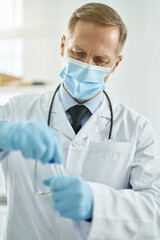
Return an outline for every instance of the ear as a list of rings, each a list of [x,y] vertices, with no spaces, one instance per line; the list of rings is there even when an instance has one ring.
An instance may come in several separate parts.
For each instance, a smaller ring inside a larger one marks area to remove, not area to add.
[[[118,66],[121,61],[122,61],[123,57],[124,56],[120,55],[117,60],[112,70],[111,71],[112,74]]]
[[[61,39],[61,49],[60,53],[63,58],[64,55],[65,46],[66,42],[66,38],[64,34]]]

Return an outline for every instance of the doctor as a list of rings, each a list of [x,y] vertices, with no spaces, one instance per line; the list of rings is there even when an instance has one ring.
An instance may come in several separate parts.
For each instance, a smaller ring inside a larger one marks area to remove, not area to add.
[[[62,37],[61,44],[61,54],[64,58],[64,67],[60,75],[63,82],[54,97],[52,106],[53,91],[42,94],[37,94],[13,97],[7,104],[0,106],[0,157],[6,181],[8,206],[7,222],[4,240],[26,240],[30,239],[39,240],[67,240],[81,239],[98,240],[143,240],[160,239],[160,163],[156,155],[156,143],[151,124],[148,120],[133,110],[112,99],[108,98],[103,91],[108,78],[118,66],[122,59],[121,51],[124,45],[127,34],[126,27],[117,12],[107,5],[96,3],[88,3],[75,11],[69,20],[67,35]],[[38,175],[43,177],[45,166],[48,166],[47,175],[43,182],[52,192],[51,196],[42,195],[38,196],[34,190],[32,180],[36,159],[42,164],[38,171]],[[62,164],[66,172],[66,176],[53,175],[48,161]]]

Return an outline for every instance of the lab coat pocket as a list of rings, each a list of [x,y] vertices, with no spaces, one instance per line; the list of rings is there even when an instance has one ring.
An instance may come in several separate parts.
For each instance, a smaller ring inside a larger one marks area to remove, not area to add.
[[[90,143],[84,147],[78,146],[69,150],[70,159],[70,170],[72,173],[81,175],[84,179],[88,181],[106,184],[117,189],[128,188],[129,184],[129,180],[131,165],[134,153],[133,148],[131,143],[125,142],[119,142],[110,141],[106,142],[94,142]]]
[[[132,149],[132,147],[131,143],[127,142],[117,142],[109,140],[107,142],[103,142],[99,141],[91,143],[90,142],[89,149],[90,151],[99,152],[104,152],[121,153],[130,153]]]

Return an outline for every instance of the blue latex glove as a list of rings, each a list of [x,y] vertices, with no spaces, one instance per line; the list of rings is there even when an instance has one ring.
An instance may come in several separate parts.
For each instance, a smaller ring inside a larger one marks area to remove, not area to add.
[[[81,177],[75,176],[54,176],[54,177],[47,179],[43,181],[44,184],[50,186],[50,187],[52,191],[52,198],[54,202],[54,207],[64,218],[68,218],[76,221],[81,220],[87,220],[92,218],[93,204],[93,196],[92,191],[88,183],[84,181]]]
[[[54,162],[61,163],[62,161],[62,150],[59,142],[57,137],[52,129],[48,127],[46,123],[44,121],[40,120],[34,120],[36,121],[31,121],[19,123],[0,122],[0,149],[6,151],[16,150],[20,150],[25,158],[31,158],[39,160],[43,163],[48,163],[51,159],[52,163],[54,158]]]

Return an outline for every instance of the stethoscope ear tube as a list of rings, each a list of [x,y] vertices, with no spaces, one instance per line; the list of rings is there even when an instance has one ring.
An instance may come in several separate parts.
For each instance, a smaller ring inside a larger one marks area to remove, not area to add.
[[[110,112],[111,116],[111,124],[109,133],[108,140],[111,140],[113,125],[113,111],[111,102],[109,97],[105,91],[103,91],[106,96],[109,103]],[[62,84],[59,84],[55,91],[53,96],[51,102],[48,115],[48,119],[47,123],[49,127],[50,125],[51,115],[53,103],[55,98],[56,94],[58,91],[61,85]]]

